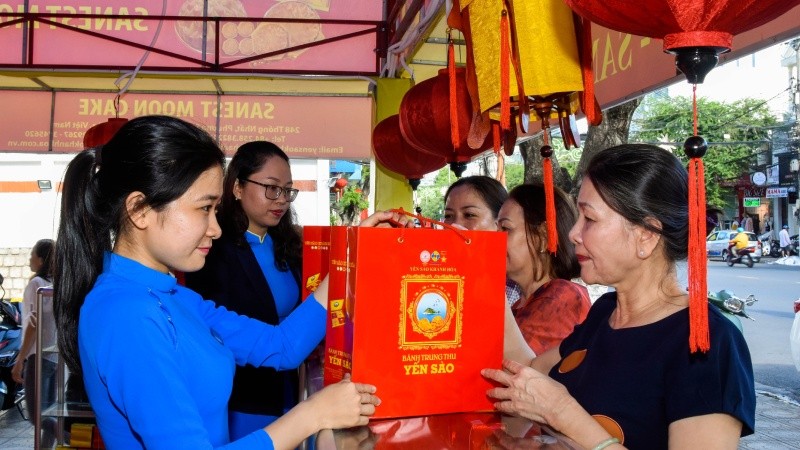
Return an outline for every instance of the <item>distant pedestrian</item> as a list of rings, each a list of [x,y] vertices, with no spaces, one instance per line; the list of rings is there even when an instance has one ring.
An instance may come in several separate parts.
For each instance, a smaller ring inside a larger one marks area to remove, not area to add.
[[[749,214],[745,213],[742,222],[741,226],[746,230],[744,231],[753,232],[753,230],[754,232],[753,221]]]
[[[779,238],[781,250],[784,257],[789,256],[791,251],[791,242],[789,236],[788,230],[789,226],[784,224],[779,234]]]

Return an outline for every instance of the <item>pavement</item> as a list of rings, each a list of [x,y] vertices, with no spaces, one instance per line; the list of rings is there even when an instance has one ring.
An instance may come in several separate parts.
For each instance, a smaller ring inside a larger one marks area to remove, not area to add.
[[[800,450],[800,404],[783,396],[770,392],[768,387],[756,383],[757,398],[755,434],[741,439],[738,449],[755,450],[786,450],[793,449]],[[7,450],[31,450],[34,446],[34,430],[32,425],[23,419],[16,407],[12,409],[0,412],[0,449]]]
[[[800,266],[800,257],[796,256],[790,256],[778,258],[774,260],[770,260],[764,261],[770,264],[786,265],[795,266]],[[765,256],[764,259],[768,259]]]

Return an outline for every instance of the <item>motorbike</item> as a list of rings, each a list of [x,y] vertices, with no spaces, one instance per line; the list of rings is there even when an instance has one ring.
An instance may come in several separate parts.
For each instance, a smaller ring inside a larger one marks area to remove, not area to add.
[[[732,321],[741,332],[743,330],[740,316],[751,320],[755,320],[746,313],[745,308],[754,304],[757,300],[754,295],[750,294],[745,299],[741,299],[731,292],[727,290],[722,290],[715,292],[708,291],[708,301],[722,312],[725,317]]]
[[[22,387],[12,379],[11,371],[19,355],[22,340],[21,317],[18,309],[8,301],[3,299],[0,303],[0,410],[10,409],[17,404],[17,400],[22,394]],[[1,300],[5,295],[5,291],[2,286],[3,278],[0,274],[0,289],[2,293]]]
[[[764,239],[766,240],[761,240],[762,251],[762,255],[765,256],[769,256],[771,253],[771,245],[769,239]]]
[[[727,265],[732,267],[734,264],[739,263],[745,264],[748,268],[752,268],[754,265],[754,260],[750,255],[751,251],[748,247],[737,251],[736,252],[737,256],[733,256],[733,252],[728,253],[726,260]]]
[[[769,256],[775,258],[779,258],[782,256],[782,252],[779,241],[774,239],[770,240],[770,249]]]
[[[766,232],[758,236],[758,239],[761,243],[762,252],[762,256],[772,256],[773,250],[773,246],[770,232]]]

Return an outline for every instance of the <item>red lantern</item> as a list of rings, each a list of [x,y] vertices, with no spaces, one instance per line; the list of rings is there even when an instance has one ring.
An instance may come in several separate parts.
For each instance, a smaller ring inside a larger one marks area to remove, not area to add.
[[[663,39],[665,51],[676,54],[676,65],[692,84],[702,83],[706,74],[716,65],[719,54],[730,50],[733,35],[759,26],[777,17],[799,4],[800,0],[651,0],[647,1],[621,0],[601,2],[596,0],[564,0],[575,12],[587,19],[617,31]],[[703,156],[707,149],[707,143],[698,133],[696,101],[694,101],[694,135],[685,140],[684,149],[689,159],[689,253],[688,257],[690,334],[689,343],[692,352],[710,350],[710,339],[708,327],[705,228],[705,194]]]
[[[109,142],[116,133],[128,120],[124,118],[109,118],[107,122],[100,123],[91,127],[85,132],[83,140],[84,146],[86,148],[96,147],[104,145]]]
[[[399,124],[402,135],[409,144],[420,152],[438,155],[451,163],[451,168],[459,177],[469,161],[475,156],[492,147],[492,137],[488,134],[479,148],[471,148],[468,144],[468,136],[473,115],[473,107],[467,90],[466,71],[462,68],[455,68],[455,103],[456,133],[451,132],[450,82],[447,69],[441,69],[437,76],[419,83],[408,91],[401,102],[399,113]],[[458,136],[458,144],[454,146],[452,136]]]
[[[406,177],[415,191],[421,178],[426,174],[439,169],[445,165],[447,161],[443,156],[418,151],[407,142],[401,133],[398,115],[392,115],[380,122],[373,131],[372,139],[374,152],[377,160],[388,169]]]
[[[344,178],[339,178],[335,181],[334,185],[334,189],[337,190],[343,190],[348,184],[348,180]]]
[[[570,7],[580,15],[604,27],[632,34],[664,39],[664,51],[677,54],[676,59],[680,69],[691,83],[702,83],[705,76],[716,64],[719,54],[731,49],[733,35],[755,28],[776,18],[799,4],[800,0],[622,0],[601,2],[594,0],[564,0]]]

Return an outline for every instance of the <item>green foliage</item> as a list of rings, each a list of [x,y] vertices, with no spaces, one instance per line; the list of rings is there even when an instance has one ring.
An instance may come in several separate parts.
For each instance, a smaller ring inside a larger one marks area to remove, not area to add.
[[[581,147],[574,147],[568,150],[564,147],[562,139],[553,139],[551,143],[556,158],[561,168],[566,170],[570,177],[575,177],[581,158],[583,151],[583,142]]]
[[[433,185],[421,186],[416,190],[416,203],[422,210],[421,214],[426,217],[439,220],[443,217],[444,203],[444,194],[446,190],[457,179],[448,166],[444,167],[437,172]]]
[[[458,179],[447,166],[439,170],[432,185],[424,186],[420,186],[416,192],[416,203],[422,210],[421,214],[426,217],[438,220],[443,219],[444,207],[444,195],[448,187]],[[509,190],[518,185],[524,183],[524,164],[506,161],[505,168],[506,185]]]
[[[755,166],[757,153],[768,150],[769,127],[777,123],[764,102],[756,99],[744,99],[729,103],[714,101],[700,98],[698,102],[698,134],[704,137],[710,145],[704,159],[707,200],[713,206],[724,207],[732,191],[730,185]],[[683,150],[683,143],[692,133],[693,127],[691,99],[686,97],[666,98],[647,96],[639,108],[631,130],[630,142],[648,142],[670,149],[683,161],[687,160]]]
[[[369,207],[369,201],[363,196],[362,192],[352,185],[345,186],[345,188],[340,199],[333,205],[333,209],[339,217],[341,221],[340,223],[345,225],[354,224],[362,211]],[[332,223],[334,218],[332,217]]]
[[[507,161],[504,167],[505,168],[506,186],[509,191],[515,187],[519,185],[524,183],[524,164],[516,163],[510,163]]]

